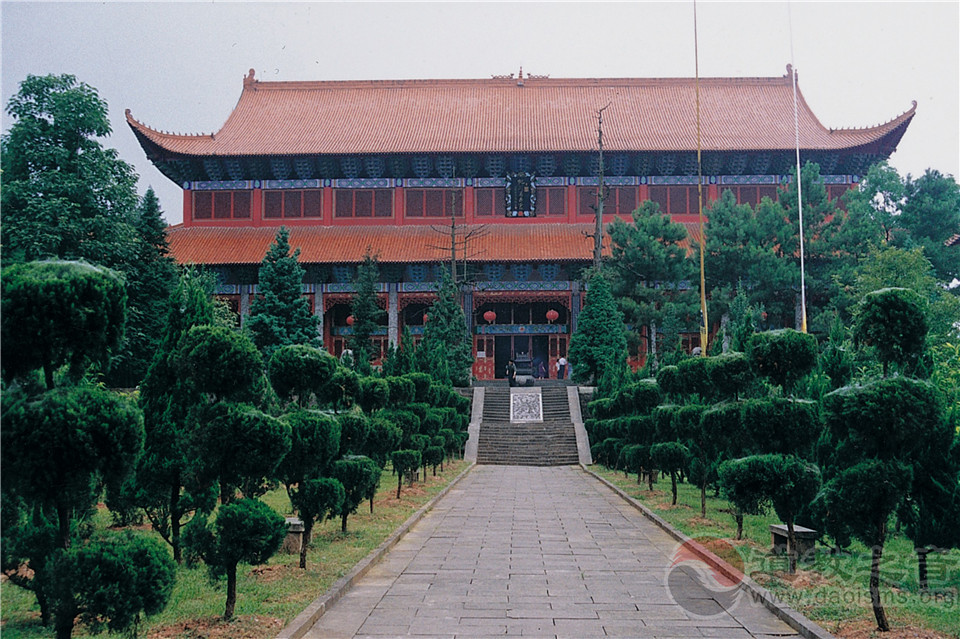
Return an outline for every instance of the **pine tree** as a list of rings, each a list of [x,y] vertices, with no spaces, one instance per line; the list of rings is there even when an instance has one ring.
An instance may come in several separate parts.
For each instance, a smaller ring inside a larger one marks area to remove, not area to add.
[[[441,270],[441,280],[437,299],[428,311],[428,320],[424,329],[424,337],[417,351],[421,371],[429,374],[439,381],[448,381],[458,386],[465,386],[469,384],[472,361],[472,349],[463,310],[460,304],[458,288],[446,270]],[[449,377],[445,380],[444,369]]]
[[[589,283],[589,290],[584,310],[579,315],[576,332],[571,339],[569,349],[569,358],[573,373],[573,379],[579,382],[600,381],[607,364],[616,362],[617,358],[625,358],[627,348],[622,315],[610,291],[609,285],[601,274],[594,274]]]
[[[350,342],[350,347],[354,353],[355,368],[361,375],[369,375],[371,371],[370,364],[370,339],[381,323],[385,313],[377,303],[377,295],[379,280],[379,270],[377,257],[371,254],[369,246],[364,255],[363,262],[359,265],[355,282],[356,292],[352,300],[351,313],[353,317],[352,336]]]
[[[318,345],[318,318],[310,313],[309,302],[302,294],[303,268],[296,262],[301,250],[291,251],[289,243],[289,231],[282,226],[278,231],[274,242],[266,254],[259,271],[259,296],[253,303],[246,327],[258,349],[268,357],[277,347],[294,344]]]

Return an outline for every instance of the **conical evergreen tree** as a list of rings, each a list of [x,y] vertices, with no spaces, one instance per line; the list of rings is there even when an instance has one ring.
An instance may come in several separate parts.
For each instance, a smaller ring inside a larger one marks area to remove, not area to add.
[[[597,383],[601,378],[608,364],[615,364],[618,359],[625,359],[627,348],[622,314],[612,296],[608,283],[600,274],[595,274],[589,281],[589,290],[583,311],[579,314],[576,331],[571,339],[568,353],[571,366],[573,379],[579,382],[590,382]]]
[[[451,382],[459,387],[469,385],[471,367],[473,360],[470,339],[463,310],[459,301],[459,292],[448,271],[441,269],[441,279],[438,298],[428,311],[428,319],[424,331],[424,337],[417,350],[418,368],[441,382]],[[443,379],[445,370],[448,378]]]
[[[371,348],[370,339],[383,320],[385,312],[377,303],[377,296],[379,280],[379,268],[376,255],[372,255],[368,246],[362,262],[359,266],[355,283],[356,291],[351,304],[351,313],[353,317],[352,336],[350,340],[350,347],[354,353],[355,368],[362,376],[371,374],[370,361]]]
[[[308,300],[302,296],[303,268],[296,262],[301,250],[291,251],[289,243],[289,231],[283,226],[278,231],[274,242],[266,254],[259,271],[259,297],[253,301],[250,315],[245,325],[258,349],[267,357],[278,347],[294,344],[320,345],[317,330],[318,318],[311,313]]]

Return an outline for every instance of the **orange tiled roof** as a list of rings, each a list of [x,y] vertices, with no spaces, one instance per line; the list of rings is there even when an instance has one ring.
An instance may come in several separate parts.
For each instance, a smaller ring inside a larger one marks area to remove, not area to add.
[[[283,82],[255,81],[252,69],[236,106],[219,132],[207,135],[184,135],[161,132],[136,121],[127,110],[127,121],[141,140],[170,153],[189,156],[244,156],[326,154],[552,152],[593,152],[597,146],[596,113],[604,104],[604,147],[610,151],[679,151],[696,149],[695,83],[692,78],[658,79],[571,79],[525,78],[520,87],[517,79]],[[700,80],[702,147],[704,151],[777,150],[794,148],[793,91],[789,75],[772,78],[716,78]],[[917,107],[878,127],[831,130],[822,125],[799,95],[800,148],[826,150],[848,149],[873,144],[892,134],[886,145],[892,152]]]
[[[368,246],[381,263],[433,262],[449,259],[449,249],[444,249],[447,238],[429,226],[294,227],[289,229],[291,247],[301,249],[299,261],[303,263],[360,263]],[[593,231],[592,224],[493,224],[482,227],[484,232],[470,242],[468,262],[511,262],[588,261],[592,258],[593,240],[583,234]],[[186,227],[178,225],[167,229],[171,252],[178,262],[211,265],[242,264],[259,264],[275,238],[276,227]],[[684,223],[692,237],[699,237],[696,223]],[[609,255],[608,240],[605,236],[604,253]],[[467,227],[468,232],[481,227]]]

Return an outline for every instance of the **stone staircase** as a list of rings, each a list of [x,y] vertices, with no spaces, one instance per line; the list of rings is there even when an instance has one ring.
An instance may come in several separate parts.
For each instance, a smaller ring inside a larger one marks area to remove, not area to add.
[[[478,441],[477,464],[540,466],[575,465],[579,463],[576,435],[571,418],[566,388],[562,386],[541,388],[543,422],[510,423],[510,388],[504,387],[486,387]]]

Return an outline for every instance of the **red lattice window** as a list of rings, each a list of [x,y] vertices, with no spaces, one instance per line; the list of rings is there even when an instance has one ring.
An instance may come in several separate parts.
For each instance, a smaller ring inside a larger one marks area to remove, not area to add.
[[[764,197],[768,197],[773,201],[778,201],[778,191],[776,186],[757,186],[747,185],[745,186],[739,186],[723,187],[722,191],[731,191],[735,197],[738,204],[747,204],[754,207],[761,202]]]
[[[638,186],[607,186],[607,196],[604,202],[604,215],[629,215],[638,207]],[[579,214],[584,215],[594,215],[597,204],[597,187],[579,187],[578,192],[579,200]]]
[[[336,189],[334,193],[335,217],[342,218],[367,218],[371,217],[388,218],[393,216],[393,191],[388,189]]]
[[[321,204],[321,191],[317,189],[309,190],[264,191],[264,210],[263,215],[265,219],[296,218],[320,218],[322,213]]]
[[[505,203],[505,190],[502,188],[476,188],[474,191],[475,195],[476,215],[481,216],[505,216],[506,212]]]
[[[193,191],[193,219],[198,220],[221,219],[245,219],[250,217],[252,197],[250,191]]]
[[[662,212],[673,215],[694,213],[698,213],[698,194],[696,186],[651,186],[649,190],[651,200],[658,203]]]
[[[536,191],[537,196],[536,207],[536,211],[538,215],[554,216],[563,216],[566,212],[566,187],[538,187]]]
[[[438,189],[434,188],[420,189],[409,188],[405,190],[406,203],[405,216],[410,217],[448,217],[452,215],[459,217],[463,216],[463,189]]]

